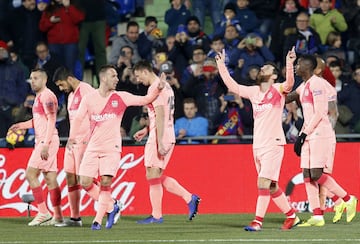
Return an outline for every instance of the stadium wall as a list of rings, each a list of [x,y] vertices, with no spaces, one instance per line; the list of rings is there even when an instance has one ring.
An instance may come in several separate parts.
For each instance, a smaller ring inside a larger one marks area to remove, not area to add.
[[[175,148],[172,159],[165,173],[175,178],[188,189],[192,192],[198,194],[202,199],[199,209],[199,213],[251,213],[255,211],[257,193],[256,182],[256,173],[252,157],[251,145],[234,144],[232,145],[179,145]],[[114,179],[112,187],[114,197],[124,202],[123,215],[149,214],[151,210],[148,195],[148,184],[145,178],[145,170],[143,164],[143,146],[124,146],[117,176]],[[1,148],[0,153],[0,216],[8,217],[17,216],[27,216],[28,204],[23,202],[21,197],[25,194],[32,194],[25,178],[25,172],[27,161],[32,151],[32,148],[21,148],[10,150]],[[338,143],[333,174],[339,183],[352,194],[360,198],[360,143]],[[284,159],[280,179],[280,185],[287,194],[290,202],[299,211],[308,211],[308,206],[301,171],[299,167],[299,158],[293,153],[293,145],[286,145]],[[163,203],[163,214],[187,214],[187,206],[180,197],[165,193]],[[58,155],[59,174],[58,181],[62,190],[62,204],[65,217],[69,215],[69,205],[67,199],[67,190],[63,165],[64,148],[60,148]],[[82,190],[81,199],[81,212],[82,216],[94,215],[97,205]],[[269,207],[269,212],[280,212],[272,203]],[[34,216],[37,208],[31,204],[31,215]],[[51,207],[49,195],[46,202]],[[43,176],[39,176],[43,185],[44,183]],[[329,201],[327,206],[331,207],[333,202]]]

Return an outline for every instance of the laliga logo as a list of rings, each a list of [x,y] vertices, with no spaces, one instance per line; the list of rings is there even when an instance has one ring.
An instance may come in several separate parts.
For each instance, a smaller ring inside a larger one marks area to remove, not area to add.
[[[14,201],[0,205],[0,210],[5,209],[12,209],[16,210],[20,213],[23,213],[27,211],[28,204],[18,200],[25,194],[33,194],[25,177],[26,169],[21,168],[16,170],[10,175],[8,175],[6,170],[2,168],[6,162],[6,157],[0,153],[0,188],[1,194],[4,200],[9,200],[14,199]],[[136,167],[143,159],[143,155],[136,159],[133,153],[127,153],[120,161],[118,175],[113,178],[112,189],[112,197],[118,199],[122,204],[121,210],[126,209],[134,201],[135,197],[133,194],[136,182],[132,182],[123,180],[128,170]],[[62,210],[69,208],[69,204],[67,200],[68,190],[66,186],[66,172],[62,169],[58,174],[57,178],[59,185],[62,189],[61,196],[61,201],[66,200],[66,203],[62,205]],[[92,203],[92,199],[87,195],[85,191],[81,191],[80,202],[80,211],[85,210]],[[45,190],[46,186],[43,175],[40,173],[39,180]],[[47,199],[47,204],[51,210],[52,208],[49,193]],[[95,203],[94,208],[96,211],[97,207],[97,203]],[[36,207],[32,206],[36,211]]]

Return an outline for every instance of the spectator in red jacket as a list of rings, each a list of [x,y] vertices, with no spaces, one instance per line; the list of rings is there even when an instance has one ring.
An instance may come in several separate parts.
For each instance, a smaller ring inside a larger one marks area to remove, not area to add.
[[[46,33],[50,52],[58,57],[59,61],[68,68],[74,72],[75,70],[75,65],[78,55],[79,29],[79,25],[84,19],[84,13],[72,4],[70,4],[70,0],[51,0],[51,1],[43,12],[39,25],[40,30]],[[37,0],[38,3],[45,0]]]

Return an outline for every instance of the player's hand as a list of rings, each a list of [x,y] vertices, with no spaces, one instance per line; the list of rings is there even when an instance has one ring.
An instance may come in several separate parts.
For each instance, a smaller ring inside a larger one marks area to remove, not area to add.
[[[42,146],[41,155],[41,159],[43,160],[47,160],[49,156],[49,151],[48,153],[49,149],[49,146],[48,145],[44,145]]]
[[[69,139],[67,142],[66,147],[68,150],[72,150],[73,149],[75,144],[76,144],[76,141],[73,139]]]
[[[147,135],[148,131],[147,127],[144,127],[144,128],[136,132],[133,137],[135,140],[139,142]]]
[[[169,151],[169,149],[166,149],[162,143],[158,143],[158,152],[161,156],[165,156]]]
[[[21,129],[21,127],[19,123],[15,123],[17,124],[13,124],[9,129],[10,130],[14,131],[14,132],[20,129]]]
[[[224,63],[225,61],[225,49],[222,49],[222,50],[221,54],[219,51],[215,57],[216,62],[219,66],[220,63]]]
[[[178,138],[182,138],[186,136],[186,130],[184,129],[180,129],[178,133]]]
[[[296,59],[296,57],[295,46],[293,46],[291,50],[288,51],[286,58],[286,63],[289,64],[287,63],[291,64],[289,63],[293,64]]]
[[[305,141],[305,139],[307,135],[305,133],[301,133],[298,137],[294,145],[294,151],[298,157],[299,155],[300,157],[301,153],[302,147]]]

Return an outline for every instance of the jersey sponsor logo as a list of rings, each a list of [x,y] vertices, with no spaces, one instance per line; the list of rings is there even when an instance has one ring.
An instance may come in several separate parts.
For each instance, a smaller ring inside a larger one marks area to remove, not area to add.
[[[114,113],[106,113],[104,114],[95,114],[91,115],[91,120],[93,120],[97,122],[100,122],[113,119],[116,118],[116,114]]]
[[[269,103],[270,104],[258,104],[254,105],[254,111],[258,112],[262,112],[263,111],[272,109],[273,105]]]

